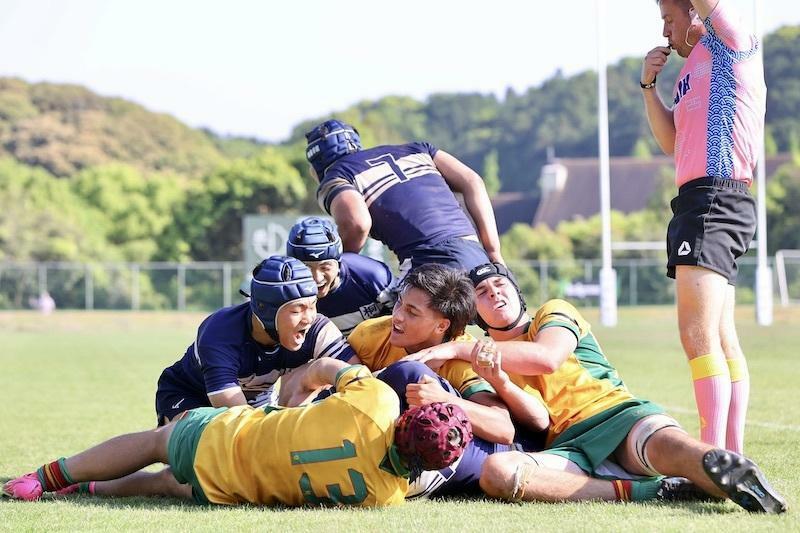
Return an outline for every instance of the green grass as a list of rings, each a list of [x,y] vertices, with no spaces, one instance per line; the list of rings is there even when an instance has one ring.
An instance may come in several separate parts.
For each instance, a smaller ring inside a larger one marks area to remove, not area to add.
[[[411,531],[579,531],[735,531],[800,530],[800,520],[793,507],[800,499],[800,424],[797,405],[798,349],[800,345],[800,310],[776,309],[775,324],[767,329],[756,325],[751,308],[741,308],[738,326],[753,377],[746,446],[748,455],[755,459],[790,502],[790,512],[780,517],[748,515],[732,504],[506,504],[476,499],[412,502],[402,507],[380,510],[227,508],[205,507],[162,498],[101,499],[84,497],[45,500],[35,503],[0,501],[0,530],[16,531],[137,530],[201,531],[222,530],[317,531],[326,530]],[[114,435],[154,426],[155,420],[153,404],[156,381],[161,370],[184,353],[203,314],[106,312],[59,312],[49,318],[25,312],[0,314],[0,480],[8,479],[62,455],[69,455]],[[688,370],[679,344],[673,308],[665,307],[621,309],[618,328],[595,328],[598,339],[634,393],[665,405],[691,433],[698,434]],[[592,324],[600,323],[596,310],[585,311]]]

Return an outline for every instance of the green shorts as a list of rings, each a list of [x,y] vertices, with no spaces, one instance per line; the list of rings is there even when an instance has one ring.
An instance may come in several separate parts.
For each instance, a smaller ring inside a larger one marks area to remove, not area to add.
[[[210,503],[206,497],[195,474],[194,467],[194,461],[199,441],[203,431],[208,423],[218,415],[227,410],[226,407],[217,408],[207,407],[202,407],[187,411],[183,417],[176,422],[168,441],[168,460],[174,476],[179,483],[187,483],[191,485],[194,499],[199,503],[206,504]]]
[[[646,400],[633,399],[622,403],[597,414],[570,427],[555,440],[550,447],[539,452],[561,456],[573,462],[591,476],[597,476],[596,469],[605,460],[610,457],[617,448],[625,439],[635,423],[647,416],[664,413],[664,409],[658,405]]]

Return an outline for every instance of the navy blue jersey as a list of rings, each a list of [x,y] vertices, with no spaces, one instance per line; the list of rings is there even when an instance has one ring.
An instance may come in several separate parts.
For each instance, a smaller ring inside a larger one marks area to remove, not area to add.
[[[479,482],[482,466],[490,454],[521,449],[517,446],[492,443],[478,437],[474,437],[461,456],[451,465],[441,470],[435,471],[423,471],[419,478],[409,485],[409,490],[405,498],[409,499],[427,497],[437,497],[453,495],[477,494],[481,492]]]
[[[334,323],[345,336],[349,335],[353,328],[367,319],[390,314],[396,300],[395,285],[396,280],[388,266],[381,262],[358,254],[345,252],[340,259],[339,285],[326,296],[317,301],[317,309]]]
[[[220,309],[205,319],[199,327],[196,340],[188,348],[184,356],[173,365],[164,370],[161,382],[168,383],[170,389],[180,389],[187,394],[197,396],[219,393],[228,389],[241,388],[250,405],[260,405],[268,402],[274,395],[273,387],[278,378],[288,369],[296,368],[313,359],[328,356],[347,361],[355,354],[335,325],[322,315],[318,315],[310,327],[300,350],[290,351],[279,345],[268,348],[256,342],[251,335],[251,313],[249,303],[245,302],[236,306]],[[158,390],[157,396],[166,392]]]
[[[337,161],[327,169],[317,191],[318,202],[329,214],[331,202],[338,194],[346,190],[356,190],[363,196],[372,219],[371,236],[387,245],[402,261],[412,256],[415,248],[422,245],[438,244],[446,240],[475,234],[475,229],[432,160],[438,149],[426,142],[414,142],[402,145],[384,145],[346,155]]]

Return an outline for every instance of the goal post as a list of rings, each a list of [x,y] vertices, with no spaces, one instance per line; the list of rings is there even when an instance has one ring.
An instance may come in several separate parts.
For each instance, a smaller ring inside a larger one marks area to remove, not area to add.
[[[794,249],[784,249],[776,252],[775,257],[775,262],[779,293],[782,307],[786,307],[800,304],[800,250]]]

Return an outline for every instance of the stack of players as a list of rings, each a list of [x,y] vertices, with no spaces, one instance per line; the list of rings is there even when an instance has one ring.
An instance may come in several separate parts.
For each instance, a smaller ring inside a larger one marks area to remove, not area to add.
[[[3,485],[5,496],[34,501],[46,493],[86,493],[98,496],[169,495],[213,504],[316,505],[391,505],[413,497],[476,494],[512,501],[672,501],[729,499],[750,512],[780,513],[787,505],[750,458],[692,438],[660,406],[631,394],[578,310],[563,300],[550,300],[530,314],[518,285],[503,260],[492,209],[481,177],[454,157],[425,142],[363,149],[356,128],[332,119],[308,132],[307,157],[319,182],[318,201],[336,222],[314,216],[300,221],[291,229],[284,256],[269,257],[254,268],[248,300],[208,315],[182,358],[162,372],[156,389],[156,429],[120,436],[73,456],[58,459]],[[369,234],[395,252],[401,269],[397,278],[385,264],[358,254]],[[485,331],[490,340],[478,340],[465,331],[471,322]],[[158,473],[141,469],[159,461],[168,466]],[[464,212],[454,192],[463,196]]]

